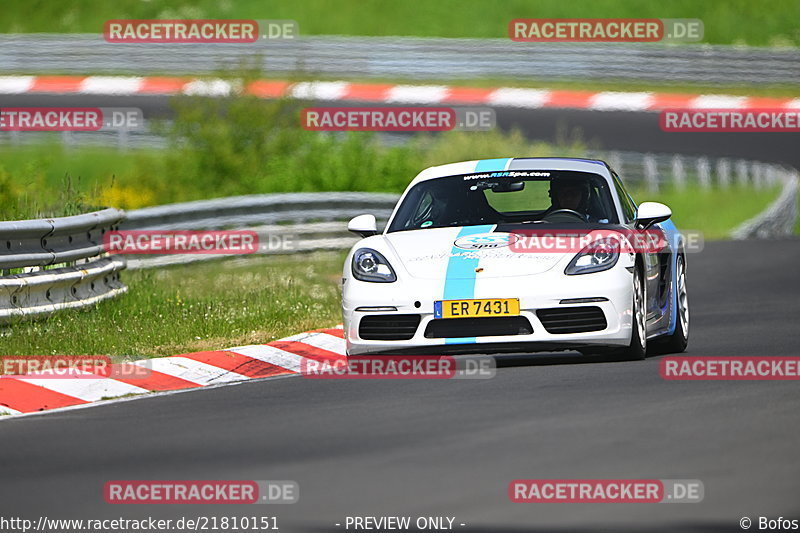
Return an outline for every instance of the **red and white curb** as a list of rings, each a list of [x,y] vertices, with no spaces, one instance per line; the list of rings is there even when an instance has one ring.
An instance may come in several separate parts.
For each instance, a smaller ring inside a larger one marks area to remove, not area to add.
[[[723,95],[714,94],[708,95],[643,92],[606,92],[512,88],[476,88],[439,85],[409,85],[366,83],[352,83],[344,81],[318,81],[293,83],[279,80],[262,80],[249,83],[244,89],[246,93],[265,98],[290,97],[300,99],[328,101],[348,101],[393,104],[442,104],[529,108],[564,108],[606,111],[658,111],[669,108],[726,109],[800,109],[800,98],[776,98]],[[0,76],[0,94],[73,94],[96,95],[177,95],[226,96],[236,88],[236,82],[219,79],[202,79],[171,77],[71,76]]]
[[[307,332],[264,344],[235,347],[224,350],[198,352],[112,365],[112,378],[96,376],[83,372],[88,377],[76,378],[56,378],[48,375],[47,371],[20,376],[3,376],[0,380],[0,415],[0,420],[38,412],[91,405],[96,402],[149,393],[186,390],[256,379],[296,375],[302,373],[303,361],[309,359],[332,364],[345,359],[345,342],[342,328],[331,328]],[[124,371],[124,365],[135,365],[149,369],[143,377],[134,372]]]

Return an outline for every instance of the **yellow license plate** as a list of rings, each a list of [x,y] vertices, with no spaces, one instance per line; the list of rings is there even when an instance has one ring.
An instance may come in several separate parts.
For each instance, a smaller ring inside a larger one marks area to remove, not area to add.
[[[454,300],[436,301],[434,307],[434,318],[464,318],[519,315],[520,311],[519,299],[513,298],[511,299],[484,299]]]

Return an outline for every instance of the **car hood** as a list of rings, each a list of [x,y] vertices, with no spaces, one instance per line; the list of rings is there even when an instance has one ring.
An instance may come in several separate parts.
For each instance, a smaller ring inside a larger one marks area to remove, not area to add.
[[[494,225],[428,229],[404,231],[389,233],[383,236],[387,243],[410,276],[422,279],[464,279],[476,276],[476,267],[481,269],[481,278],[522,276],[538,274],[548,271],[561,261],[565,255],[574,256],[574,254],[552,253],[520,253],[514,251],[509,247],[514,238],[512,234],[498,230]]]

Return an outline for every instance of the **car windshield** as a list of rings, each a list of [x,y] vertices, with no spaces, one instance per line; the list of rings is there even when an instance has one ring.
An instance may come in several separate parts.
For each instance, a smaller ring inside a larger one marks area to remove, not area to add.
[[[488,224],[571,223],[617,223],[618,219],[606,179],[595,173],[569,171],[533,170],[474,173],[437,178],[421,182],[414,186],[405,197],[387,232],[431,228]]]

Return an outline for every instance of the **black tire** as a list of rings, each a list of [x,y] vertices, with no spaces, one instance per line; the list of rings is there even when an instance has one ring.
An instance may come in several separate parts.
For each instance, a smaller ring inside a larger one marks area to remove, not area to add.
[[[677,309],[676,326],[675,330],[672,334],[661,339],[660,338],[657,344],[659,354],[676,353],[681,353],[685,351],[688,345],[689,333],[689,315],[688,294],[686,286],[686,267],[684,255],[679,255],[677,259],[676,268],[677,287],[676,302]]]
[[[632,309],[633,313],[632,319],[633,321],[632,328],[631,341],[628,347],[621,350],[619,354],[623,360],[642,360],[646,358],[647,350],[646,327],[646,285],[644,281],[644,275],[641,267],[638,264],[634,274],[634,285]]]

